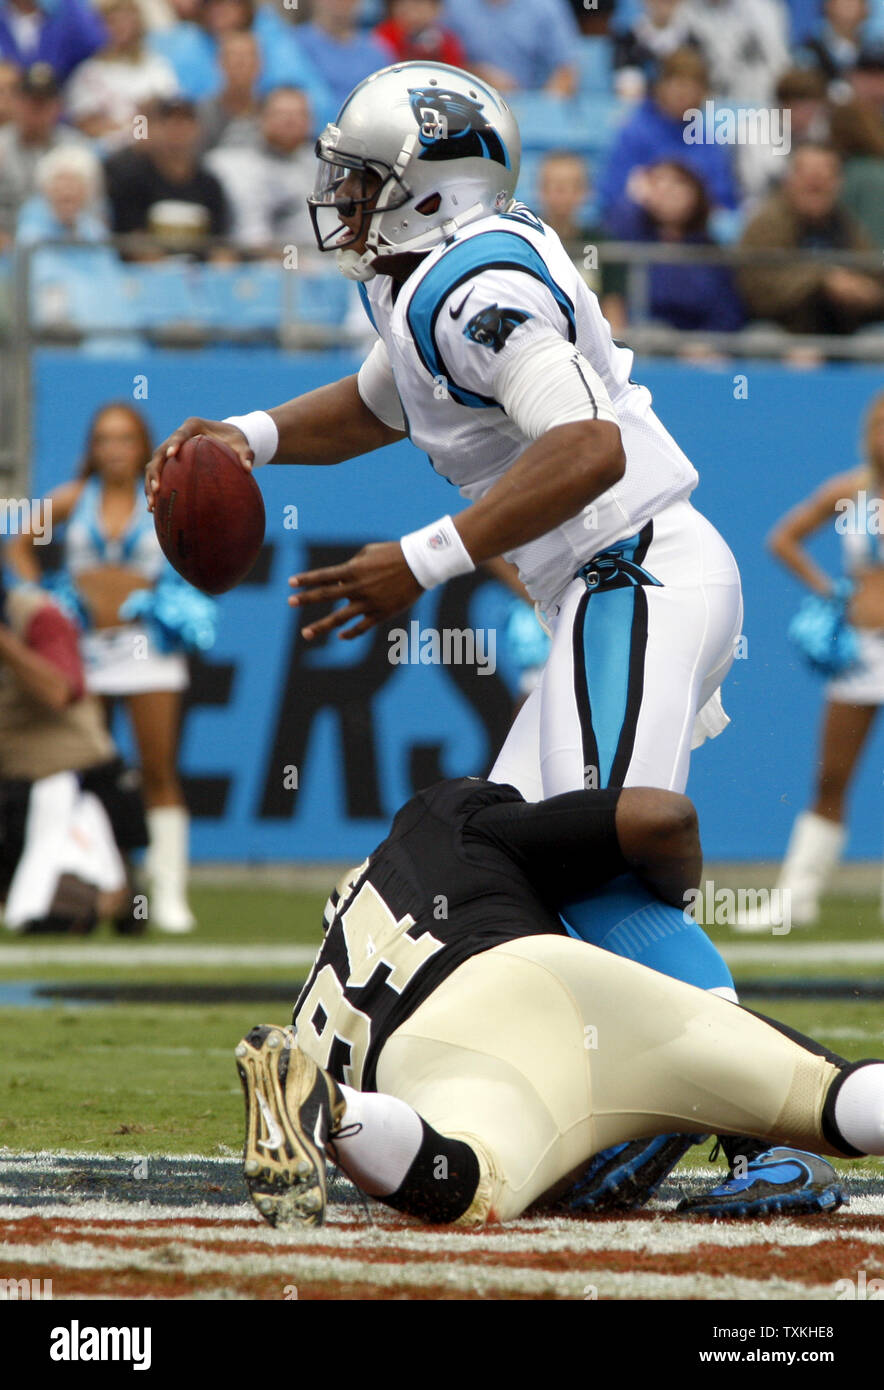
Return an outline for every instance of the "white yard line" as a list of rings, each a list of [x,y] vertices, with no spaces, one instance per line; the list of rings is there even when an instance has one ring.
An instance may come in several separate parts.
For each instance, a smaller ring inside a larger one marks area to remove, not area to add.
[[[742,966],[750,964],[829,965],[884,965],[884,940],[809,942],[798,939],[797,930],[784,938],[766,934],[755,941],[717,942],[720,951],[730,965]]]
[[[19,1168],[23,1170],[37,1168],[43,1171],[67,1172],[72,1162],[101,1162],[109,1164],[125,1162],[130,1156],[107,1152],[99,1153],[88,1150],[68,1150],[63,1148],[46,1151],[16,1150],[0,1146],[0,1168]],[[229,1165],[240,1156],[241,1148],[232,1146],[222,1154],[210,1156],[193,1152],[170,1155],[154,1155],[157,1163],[180,1165],[184,1163]]]
[[[87,942],[78,945],[64,944],[26,945],[0,942],[0,974],[4,966],[27,967],[85,965],[132,969],[148,966],[178,966],[192,968],[209,968],[225,966],[248,967],[275,967],[301,969],[312,964],[318,947],[294,945],[284,946],[259,945],[247,946],[228,946],[216,944],[174,944],[163,942],[134,945],[107,944]]]
[[[814,1031],[821,1033],[827,1039],[839,1041],[884,1041],[884,1027],[876,1029],[864,1029],[855,1027],[845,1026],[843,1027],[824,1027]]]
[[[275,967],[301,969],[312,964],[318,947],[302,945],[279,945],[257,944],[249,946],[215,944],[156,942],[140,944],[107,944],[100,942],[29,944],[0,940],[0,974],[4,965],[20,967],[95,965],[125,969],[175,965],[188,968],[237,967]],[[757,940],[719,943],[723,955],[731,965],[763,964],[818,965],[884,965],[884,940],[816,942],[801,941],[793,934],[786,938],[775,938],[767,935]]]

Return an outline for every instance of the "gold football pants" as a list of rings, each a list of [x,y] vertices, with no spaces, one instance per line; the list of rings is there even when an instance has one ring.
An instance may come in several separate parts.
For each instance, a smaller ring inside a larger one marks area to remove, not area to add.
[[[821,1132],[822,1108],[836,1068],[736,1005],[630,961],[568,937],[543,935],[515,940],[470,958],[447,978],[383,1046],[377,1065],[376,1089],[402,1098],[440,1133],[467,1141],[478,1154],[482,1175],[478,1194],[463,1223],[511,1219],[584,1165],[592,1155],[622,1141],[674,1132],[748,1135],[816,1151],[833,1152]]]

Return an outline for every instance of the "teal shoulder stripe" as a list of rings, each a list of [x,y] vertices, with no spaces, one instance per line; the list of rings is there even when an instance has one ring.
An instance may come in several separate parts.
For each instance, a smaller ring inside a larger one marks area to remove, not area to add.
[[[373,328],[377,331],[377,326],[368,294],[367,290],[363,282],[357,282],[357,287],[362,304],[366,314]]]
[[[423,364],[433,377],[445,376],[449,393],[458,403],[475,407],[486,407],[498,404],[494,399],[471,392],[454,383],[435,342],[435,325],[443,302],[454,289],[484,269],[510,268],[526,272],[547,285],[567,320],[569,341],[576,341],[575,309],[572,300],[553,278],[544,259],[529,240],[515,232],[489,230],[452,245],[423,278],[411,298],[406,315],[407,321]]]

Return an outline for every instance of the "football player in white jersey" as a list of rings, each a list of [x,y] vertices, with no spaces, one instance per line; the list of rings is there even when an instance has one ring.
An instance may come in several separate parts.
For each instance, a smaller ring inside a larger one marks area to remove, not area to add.
[[[473,75],[441,64],[412,61],[381,70],[358,85],[317,141],[318,176],[310,207],[319,247],[335,254],[342,273],[356,281],[379,337],[358,373],[278,406],[220,422],[191,417],[158,448],[145,485],[152,503],[164,461],[186,438],[205,432],[229,444],[247,467],[267,463],[334,464],[409,436],[471,503],[455,519],[447,515],[400,539],[367,546],[345,564],[296,575],[294,606],[344,599],[342,606],[303,628],[306,639],[337,629],[351,639],[409,606],[422,592],[501,554],[514,562],[553,637],[543,678],[520,712],[490,775],[536,800],[586,787],[645,785],[683,791],[692,747],[727,723],[717,694],[733,658],[742,618],[739,573],[725,541],[689,501],[698,474],[652,410],[650,393],[631,379],[632,352],[614,342],[596,301],[553,231],[514,197],[521,155],[518,127],[501,95]],[[599,913],[576,901],[564,909],[573,934],[703,988],[735,998],[728,969],[699,927],[678,913],[662,933],[640,885],[617,882],[602,939]]]
[[[334,463],[408,435],[473,505],[394,542],[367,547],[347,564],[296,577],[299,607],[339,597],[348,603],[304,629],[307,637],[339,627],[351,638],[393,615],[434,585],[502,553],[512,560],[554,634],[545,680],[514,726],[493,774],[535,799],[583,787],[640,783],[683,790],[698,711],[709,733],[723,726],[716,693],[730,665],[741,622],[740,578],[729,548],[689,501],[698,474],[652,411],[649,391],[630,380],[632,352],[615,344],[598,304],[553,231],[514,198],[520,155],[519,129],[501,96],[477,78],[441,64],[416,62],[389,67],[361,82],[318,141],[319,177],[310,204],[319,243],[359,285],[379,338],[358,374],[274,408],[220,423],[191,419],[159,448],[148,477],[149,498],[167,453],[197,431],[216,434],[250,462]]]

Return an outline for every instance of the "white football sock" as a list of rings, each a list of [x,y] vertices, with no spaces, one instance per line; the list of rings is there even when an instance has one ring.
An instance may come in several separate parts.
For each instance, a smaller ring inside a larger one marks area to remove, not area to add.
[[[424,1128],[418,1114],[404,1101],[386,1094],[360,1092],[341,1084],[340,1089],[346,1099],[346,1111],[339,1127],[345,1131],[352,1126],[361,1126],[353,1135],[332,1139],[341,1169],[368,1195],[383,1196],[396,1192],[403,1182],[421,1146]]]
[[[862,1067],[849,1074],[841,1085],[835,1101],[834,1116],[839,1132],[850,1145],[864,1154],[884,1156],[884,1063]]]

